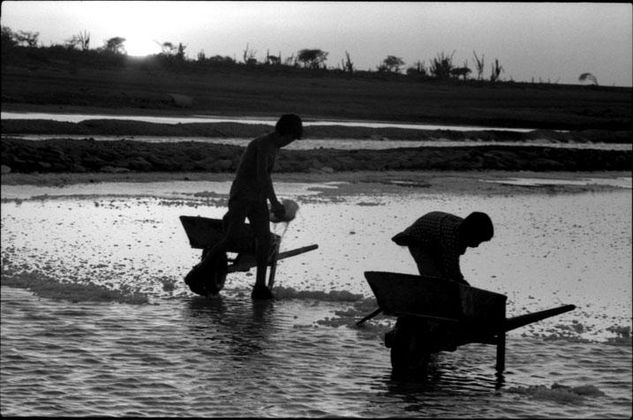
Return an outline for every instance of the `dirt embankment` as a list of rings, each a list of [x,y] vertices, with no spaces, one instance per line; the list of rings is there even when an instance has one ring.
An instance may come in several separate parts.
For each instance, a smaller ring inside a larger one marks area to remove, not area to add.
[[[435,148],[431,147],[405,148],[381,150],[338,150],[334,149],[300,150],[281,150],[276,163],[275,172],[316,172],[410,170],[446,170],[573,171],[626,171],[631,169],[632,151],[586,150],[528,146],[481,146],[475,147]],[[110,141],[59,139],[36,141],[6,138],[1,142],[1,161],[4,172],[32,173],[37,172],[110,172],[114,173],[137,172],[235,172],[243,147],[195,142],[163,143],[150,143],[126,140]]]

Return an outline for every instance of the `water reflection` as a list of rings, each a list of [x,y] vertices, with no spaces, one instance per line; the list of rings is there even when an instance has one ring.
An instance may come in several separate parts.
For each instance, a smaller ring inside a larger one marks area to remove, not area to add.
[[[252,302],[248,299],[241,298],[227,302],[221,294],[212,298],[194,297],[188,301],[184,313],[184,325],[191,330],[193,336],[198,337],[206,344],[210,345],[220,352],[228,355],[237,361],[261,353],[266,346],[274,329],[274,303],[269,301],[256,301]]]
[[[494,359],[487,360],[488,352],[469,351],[462,349],[455,352],[443,352],[432,354],[425,369],[414,372],[408,372],[396,374],[392,372],[387,383],[390,389],[395,390],[404,389],[408,391],[415,389],[426,391],[440,391],[444,389],[488,392],[491,389],[500,389],[505,382],[504,374],[496,371],[494,367]]]
[[[445,404],[446,400],[459,401],[462,405],[461,409],[465,414],[472,402],[478,401],[478,410],[482,409],[482,401],[492,397],[503,386],[503,376],[495,376],[493,366],[482,366],[475,364],[460,365],[453,360],[445,353],[439,353],[431,358],[425,373],[421,372],[417,375],[401,376],[389,376],[382,379],[380,386],[388,399],[401,405],[404,411],[427,416],[442,416],[451,411]],[[479,370],[483,367],[489,367],[489,372],[485,374]]]
[[[85,120],[96,119],[108,119],[141,121],[153,123],[173,124],[184,123],[210,123],[229,122],[247,124],[261,124],[274,126],[277,118],[239,117],[231,117],[208,115],[177,116],[173,117],[165,116],[116,115],[94,114],[36,113],[2,112],[0,116],[3,119],[42,119],[77,123]],[[514,128],[450,125],[439,125],[367,121],[331,120],[304,120],[304,126],[319,125],[355,126],[376,128],[391,127],[415,129],[468,131],[479,130],[497,130],[521,132],[525,132],[533,130],[528,128]]]

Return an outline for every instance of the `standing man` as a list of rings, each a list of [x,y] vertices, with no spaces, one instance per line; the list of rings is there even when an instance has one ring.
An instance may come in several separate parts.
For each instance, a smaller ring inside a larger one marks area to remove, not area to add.
[[[473,212],[464,219],[455,215],[438,211],[433,211],[422,216],[406,229],[392,238],[395,243],[402,246],[407,246],[417,265],[421,276],[439,277],[443,280],[459,282],[468,285],[460,271],[459,259],[465,252],[467,247],[476,247],[485,241],[489,241],[493,236],[494,232],[492,222],[487,214],[479,212]]]
[[[277,218],[284,218],[285,207],[277,199],[272,183],[271,174],[278,151],[295,140],[301,138],[303,131],[301,118],[294,114],[284,114],[278,121],[273,132],[254,139],[249,143],[241,157],[234,180],[231,187],[228,204],[228,211],[224,217],[225,235],[223,239],[214,245],[200,264],[203,270],[213,264],[213,260],[217,254],[226,252],[227,246],[239,231],[247,217],[255,235],[257,262],[256,282],[251,295],[253,299],[273,299],[272,293],[266,286],[265,280],[270,248],[270,217],[267,201],[271,203],[271,210]]]

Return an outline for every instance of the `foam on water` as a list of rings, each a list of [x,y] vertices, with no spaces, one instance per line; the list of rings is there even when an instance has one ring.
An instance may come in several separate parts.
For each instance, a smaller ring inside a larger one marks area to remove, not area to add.
[[[628,177],[620,177],[616,178],[595,178],[565,179],[532,178],[512,178],[497,180],[481,180],[484,182],[490,182],[510,185],[529,186],[558,185],[605,185],[629,189],[633,188],[632,183],[632,178]]]
[[[148,297],[123,286],[119,289],[112,289],[87,282],[83,283],[61,282],[57,279],[37,271],[23,271],[12,274],[8,268],[3,271],[2,286],[23,288],[32,291],[35,295],[51,299],[64,300],[74,303],[81,302],[114,302],[134,304],[143,304],[148,303]]]
[[[576,403],[583,402],[585,398],[603,396],[606,394],[593,385],[585,385],[574,387],[566,386],[555,383],[550,387],[539,385],[524,387],[514,387],[507,390],[509,392],[520,394],[527,395],[536,399],[542,399],[568,403]]]

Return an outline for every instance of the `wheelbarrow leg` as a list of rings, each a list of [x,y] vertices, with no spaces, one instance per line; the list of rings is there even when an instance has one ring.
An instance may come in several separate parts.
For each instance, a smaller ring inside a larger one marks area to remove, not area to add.
[[[503,372],[505,368],[505,357],[506,337],[506,333],[501,331],[498,335],[497,339],[496,362],[496,371],[499,373]]]
[[[376,316],[382,312],[382,310],[383,309],[379,308],[377,309],[356,323],[357,326],[359,326],[363,324],[366,321]]]
[[[504,371],[505,367],[505,358],[506,336],[506,330],[499,330],[496,340],[497,344],[496,355],[496,370],[499,375]],[[504,325],[507,321],[505,304],[503,309],[503,313]]]
[[[279,252],[280,243],[276,240],[275,242],[272,254],[271,252],[270,270],[268,282],[268,289],[272,291],[273,286],[275,278]]]

